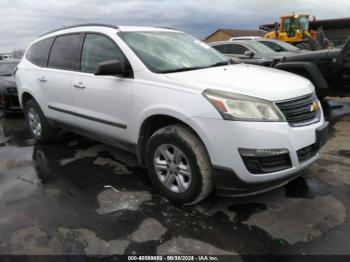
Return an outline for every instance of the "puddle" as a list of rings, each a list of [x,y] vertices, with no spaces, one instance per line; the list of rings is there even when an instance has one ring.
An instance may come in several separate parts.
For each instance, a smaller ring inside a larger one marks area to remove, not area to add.
[[[313,198],[318,195],[325,195],[330,194],[329,186],[325,183],[315,178],[309,177],[304,177],[302,176],[290,182],[284,187],[286,196],[290,198]]]
[[[227,208],[228,210],[233,212],[237,214],[236,215],[234,218],[234,221],[239,222],[245,221],[245,220],[249,219],[250,216],[254,214],[262,211],[267,210],[267,206],[261,203],[247,203],[245,204],[235,204],[231,205]]]

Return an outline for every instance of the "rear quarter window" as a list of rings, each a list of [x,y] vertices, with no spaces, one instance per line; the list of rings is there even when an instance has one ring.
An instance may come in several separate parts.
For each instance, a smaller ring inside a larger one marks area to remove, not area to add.
[[[35,43],[31,46],[27,53],[26,58],[29,61],[34,64],[38,66],[45,66],[47,65],[48,57],[50,50],[52,44],[54,40],[54,38],[48,38]]]
[[[77,68],[77,60],[80,41],[80,34],[71,34],[65,35],[57,36],[52,46],[49,58],[48,65],[50,67],[60,69],[70,69],[72,70]]]

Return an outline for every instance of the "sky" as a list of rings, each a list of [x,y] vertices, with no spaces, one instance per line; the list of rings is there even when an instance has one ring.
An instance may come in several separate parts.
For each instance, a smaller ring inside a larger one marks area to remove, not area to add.
[[[48,31],[66,26],[83,23],[102,23],[118,25],[162,26],[175,28],[191,34],[199,38],[204,38],[219,28],[246,29],[257,29],[260,24],[272,23],[279,20],[280,15],[292,12],[304,12],[313,14],[318,19],[326,19],[350,17],[350,0],[344,0],[214,0],[111,0],[0,0],[0,53],[27,47],[35,38]]]

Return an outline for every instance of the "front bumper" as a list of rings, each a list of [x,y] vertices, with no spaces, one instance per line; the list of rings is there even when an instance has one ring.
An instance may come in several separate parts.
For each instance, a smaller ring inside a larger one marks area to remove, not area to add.
[[[293,180],[302,174],[302,172],[298,171],[282,178],[270,181],[263,182],[249,183],[241,180],[238,175],[231,170],[220,167],[214,167],[213,170],[214,175],[214,179],[216,186],[216,193],[221,196],[239,197],[242,196],[254,195],[262,193],[282,186]]]
[[[296,177],[304,169],[319,158],[319,149],[311,156],[305,160],[301,161],[298,157],[297,151],[317,143],[316,130],[326,124],[322,115],[320,121],[310,125],[299,127],[291,127],[287,122],[257,122],[227,121],[219,119],[196,117],[192,118],[199,130],[201,138],[206,146],[213,166],[216,185],[218,189],[243,189],[249,193],[248,191],[260,191],[269,188],[273,188],[281,185]],[[249,172],[242,159],[237,148],[258,149],[287,149],[290,155],[291,167],[280,171],[261,174],[253,174]]]

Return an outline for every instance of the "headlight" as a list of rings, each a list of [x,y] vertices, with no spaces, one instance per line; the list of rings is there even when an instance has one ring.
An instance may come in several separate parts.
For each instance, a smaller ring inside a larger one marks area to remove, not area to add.
[[[272,102],[254,97],[216,90],[208,89],[203,92],[203,94],[213,105],[217,109],[224,119],[228,120],[247,121],[268,121],[277,122],[286,121],[283,115],[279,110]]]

